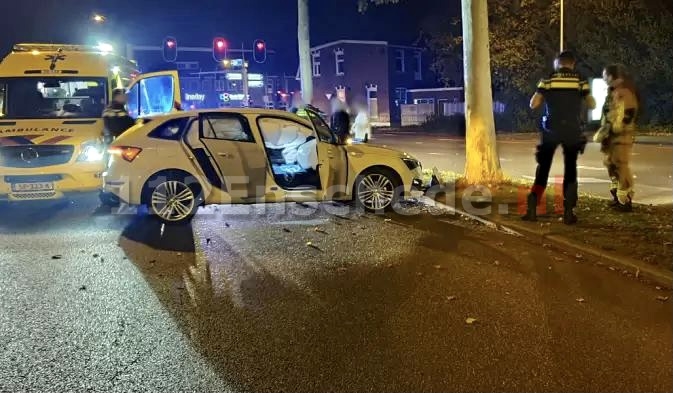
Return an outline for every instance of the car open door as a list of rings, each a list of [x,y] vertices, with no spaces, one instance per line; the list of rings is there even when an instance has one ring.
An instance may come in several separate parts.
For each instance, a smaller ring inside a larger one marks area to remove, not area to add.
[[[319,175],[323,192],[323,199],[330,200],[346,194],[349,180],[348,158],[345,146],[339,144],[335,135],[319,114],[310,109],[306,109],[306,114],[311,121],[318,139],[317,147],[318,149]]]
[[[255,139],[246,117],[239,114],[220,112],[205,112],[199,114],[200,130],[200,140],[207,150],[210,160],[215,163],[221,176],[221,188],[229,194],[232,200],[252,201],[263,198],[265,192],[267,169],[267,161],[265,153],[261,145]]]
[[[168,113],[176,110],[176,104],[181,105],[181,93],[178,72],[173,70],[138,75],[128,88],[128,101],[127,105],[129,113],[133,118],[142,118],[148,116]]]

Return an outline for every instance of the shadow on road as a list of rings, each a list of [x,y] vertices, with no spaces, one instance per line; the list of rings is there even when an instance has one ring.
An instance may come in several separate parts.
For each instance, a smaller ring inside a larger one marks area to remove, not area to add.
[[[166,225],[151,217],[145,216],[136,216],[132,220],[123,230],[121,236],[127,239],[144,245],[156,250],[178,252],[193,253],[195,249],[194,242],[193,228],[190,224],[172,225]]]

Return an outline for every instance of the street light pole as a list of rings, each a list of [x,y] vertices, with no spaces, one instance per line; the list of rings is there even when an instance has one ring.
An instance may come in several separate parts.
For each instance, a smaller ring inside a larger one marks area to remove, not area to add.
[[[561,48],[559,52],[563,52],[563,7],[563,0],[560,0],[561,14],[560,23],[561,21],[561,34],[559,42],[559,44]]]

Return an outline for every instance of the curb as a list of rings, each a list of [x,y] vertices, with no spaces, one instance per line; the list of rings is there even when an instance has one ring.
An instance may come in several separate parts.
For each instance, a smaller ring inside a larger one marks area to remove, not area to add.
[[[508,223],[507,225],[519,232],[531,237],[539,237],[553,243],[557,246],[569,249],[573,252],[580,252],[601,259],[606,260],[622,269],[635,273],[639,271],[639,276],[667,288],[673,287],[673,272],[664,271],[644,264],[633,258],[615,255],[596,248],[578,244],[559,235],[547,234],[542,234],[530,229],[523,225],[515,223]]]

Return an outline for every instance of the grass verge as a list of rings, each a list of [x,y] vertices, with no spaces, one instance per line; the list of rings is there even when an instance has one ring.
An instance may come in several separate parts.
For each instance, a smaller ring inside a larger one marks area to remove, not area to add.
[[[548,187],[543,207],[538,206],[538,222],[524,222],[519,218],[525,210],[525,201],[531,183],[509,180],[497,185],[487,185],[480,187],[462,185],[460,173],[441,171],[440,182],[445,185],[445,193],[437,195],[437,200],[450,206],[490,220],[499,220],[505,225],[509,222],[515,222],[543,235],[550,234],[561,236],[571,241],[635,259],[659,268],[673,270],[673,205],[647,205],[635,204],[633,212],[627,213],[617,212],[608,207],[606,199],[586,194],[581,195],[575,211],[579,220],[578,224],[569,226],[562,223],[562,203],[560,187]],[[431,172],[427,171],[426,176],[431,177]]]

